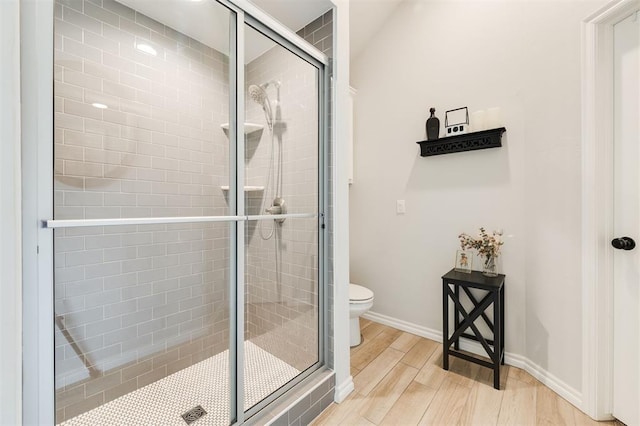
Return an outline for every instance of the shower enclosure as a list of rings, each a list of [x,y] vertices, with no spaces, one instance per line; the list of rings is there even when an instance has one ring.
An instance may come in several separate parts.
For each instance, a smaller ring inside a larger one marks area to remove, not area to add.
[[[43,399],[54,394],[55,423],[67,425],[94,424],[183,424],[193,421],[216,425],[241,424],[323,365],[325,358],[324,274],[325,216],[326,58],[243,0],[166,1],[114,0],[58,0],[54,1],[53,149],[49,148],[53,170],[44,186],[51,188],[53,205],[44,225],[50,233],[53,276],[51,282],[54,376],[51,388],[42,390]]]

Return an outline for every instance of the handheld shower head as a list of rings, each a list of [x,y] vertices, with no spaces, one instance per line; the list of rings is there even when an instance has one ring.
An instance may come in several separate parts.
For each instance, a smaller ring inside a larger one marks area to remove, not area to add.
[[[250,97],[253,98],[251,99],[262,106],[267,98],[267,96],[266,91],[261,87],[256,85],[250,85],[248,89]]]
[[[276,89],[280,89],[281,83],[279,80],[274,80],[271,80],[261,85],[262,88],[265,89],[270,86],[274,86]]]
[[[253,101],[262,106],[263,110],[265,114],[266,120],[270,130],[272,130],[272,124],[273,118],[271,106],[268,96],[265,90],[262,86],[250,85],[248,89],[249,95]]]

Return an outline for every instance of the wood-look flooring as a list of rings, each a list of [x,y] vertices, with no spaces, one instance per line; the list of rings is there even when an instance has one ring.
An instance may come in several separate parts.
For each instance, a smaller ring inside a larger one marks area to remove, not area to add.
[[[501,391],[493,389],[493,370],[453,357],[450,358],[450,371],[442,370],[442,344],[376,323],[361,318],[364,341],[359,347],[351,349],[351,373],[354,379],[355,391],[340,404],[332,404],[311,424],[316,425],[561,425],[616,425],[616,422],[595,422],[523,370],[505,365],[501,371]]]

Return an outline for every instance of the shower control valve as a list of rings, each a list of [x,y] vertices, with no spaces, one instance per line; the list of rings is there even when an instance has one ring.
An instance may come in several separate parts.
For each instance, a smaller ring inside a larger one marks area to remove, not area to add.
[[[271,206],[266,209],[266,213],[273,215],[281,215],[286,214],[286,204],[284,200],[280,197],[276,197],[273,201]],[[279,219],[274,219],[277,223],[281,224],[286,220],[283,218],[277,218]]]
[[[270,207],[265,210],[268,214],[277,215],[282,214],[282,208],[279,206],[278,206],[275,205]]]

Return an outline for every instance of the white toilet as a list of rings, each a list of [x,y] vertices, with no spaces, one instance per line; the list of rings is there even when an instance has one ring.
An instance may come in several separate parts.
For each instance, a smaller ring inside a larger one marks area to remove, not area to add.
[[[372,291],[360,285],[349,283],[349,299],[350,321],[350,347],[358,346],[361,342],[361,334],[360,330],[359,317],[367,311],[373,306],[374,295]]]

